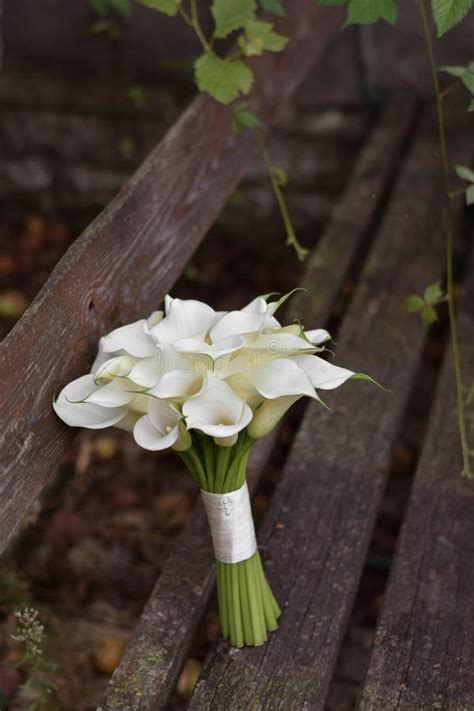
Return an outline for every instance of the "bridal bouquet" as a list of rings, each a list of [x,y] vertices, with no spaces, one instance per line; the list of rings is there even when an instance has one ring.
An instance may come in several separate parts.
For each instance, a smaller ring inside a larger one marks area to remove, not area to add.
[[[167,296],[163,311],[154,312],[150,317],[116,329],[100,339],[98,353],[90,373],[66,385],[54,403],[55,412],[67,425],[97,429],[113,426],[132,432],[137,445],[153,451],[172,447],[182,459],[200,488],[211,530],[216,560],[218,598],[222,631],[233,646],[260,645],[266,641],[268,632],[276,629],[280,610],[266,579],[256,542],[246,479],[246,468],[249,452],[254,442],[269,433],[292,404],[304,395],[320,401],[317,391],[334,389],[351,378],[364,376],[334,365],[317,355],[331,336],[323,329],[305,331],[299,323],[282,327],[274,315],[286,297],[270,302],[270,296],[258,297],[240,311],[218,312],[200,301],[175,299]]]

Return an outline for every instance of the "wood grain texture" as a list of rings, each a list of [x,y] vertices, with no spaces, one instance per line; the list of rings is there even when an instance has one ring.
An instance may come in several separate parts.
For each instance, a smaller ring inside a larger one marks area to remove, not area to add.
[[[128,646],[123,662],[115,673],[103,707],[105,711],[124,708],[145,711],[161,708],[172,692],[195,629],[212,593],[214,582],[214,566],[208,526],[203,507],[199,504],[193,513],[191,521],[171,551],[160,578],[151,596],[135,633]],[[331,225],[309,259],[305,284],[312,296],[301,294],[295,297],[292,313],[295,317],[304,313],[308,324],[324,325],[348,267],[358,248],[387,188],[392,173],[413,118],[414,104],[407,98],[396,97],[383,110],[370,142],[362,151],[345,195],[335,216],[335,223]],[[261,451],[259,463],[254,462],[250,476],[250,485],[252,490],[263,468],[262,458],[271,451],[277,433],[261,442]],[[129,690],[128,681],[133,675],[135,693]],[[406,109],[401,120],[401,100]],[[323,258],[328,272],[322,269]],[[380,161],[381,154],[385,156],[385,161]]]
[[[439,223],[439,196],[434,127],[425,124],[405,164],[338,338],[337,361],[356,371],[367,372],[391,389],[389,393],[356,380],[328,400],[335,410],[333,415],[312,403],[306,414],[259,537],[270,583],[284,611],[279,629],[264,647],[231,651],[223,641],[214,646],[190,704],[190,710],[225,709],[233,711],[246,709],[312,711],[324,708],[330,681],[364,562],[379,502],[390,468],[391,454],[415,374],[425,334],[421,323],[403,310],[403,298],[438,277],[443,263],[442,236]]]
[[[75,434],[57,419],[51,408],[52,397],[65,383],[88,371],[100,336],[114,327],[143,316],[156,308],[179,274],[246,170],[255,148],[253,136],[249,133],[237,136],[230,131],[230,109],[201,96],[192,104],[113,201],[66,253],[31,306],[0,346],[0,447],[2,467],[0,478],[0,551],[5,547],[22,517],[50,477]],[[285,52],[260,58],[254,63],[257,80],[254,94],[259,113],[270,122],[293,94],[341,24],[340,8],[319,7],[311,0],[292,0],[288,4],[288,15],[280,27],[291,39]]]
[[[461,478],[462,464],[459,442],[452,361],[449,356],[445,363],[436,398],[404,525],[402,531],[381,617],[378,626],[368,672],[358,708],[362,711],[418,710],[471,711],[474,706],[474,482]],[[462,302],[460,333],[466,382],[471,383],[474,378],[474,260],[471,259],[469,294]],[[469,407],[470,421],[470,442],[474,437],[474,411]]]

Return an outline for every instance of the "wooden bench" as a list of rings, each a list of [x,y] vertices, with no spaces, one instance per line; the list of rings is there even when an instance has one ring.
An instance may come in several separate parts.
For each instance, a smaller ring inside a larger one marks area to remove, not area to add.
[[[362,383],[353,383],[331,400],[334,416],[313,404],[308,405],[257,537],[269,579],[283,610],[280,628],[262,648],[234,650],[221,640],[212,645],[188,708],[192,709],[323,709],[360,580],[382,495],[390,474],[394,448],[416,381],[427,331],[418,319],[403,310],[403,299],[441,276],[443,269],[442,207],[433,119],[427,108],[402,95],[387,99],[361,152],[345,194],[308,261],[304,285],[308,291],[295,298],[293,313],[309,325],[337,327],[338,359],[350,368],[367,372],[391,389],[389,393]],[[251,160],[254,148],[252,135],[233,136],[228,129],[229,112],[202,97],[194,103],[117,198],[65,255],[35,302],[0,347],[2,402],[0,506],[0,535],[4,547],[74,436],[52,416],[50,402],[54,388],[88,369],[100,333],[149,311],[171,286]],[[473,659],[473,487],[461,479],[450,362],[447,356],[360,703],[361,709],[474,709]],[[203,507],[198,502],[184,530],[174,544],[121,663],[112,677],[101,711],[149,711],[166,708],[214,589],[213,555]],[[271,118],[290,97],[339,24],[338,10],[292,3],[287,30],[300,41],[296,50],[288,49],[284,60],[267,59],[257,66],[261,78],[260,109]],[[256,446],[249,473],[251,491],[255,493],[278,436],[277,432]],[[468,340],[474,294],[474,269],[467,270],[468,296],[463,304],[463,338],[473,377],[472,344]],[[459,125],[454,137],[453,158],[465,147],[467,132]],[[352,297],[344,296],[347,279],[356,284]],[[334,304],[344,305],[343,320],[334,317]]]

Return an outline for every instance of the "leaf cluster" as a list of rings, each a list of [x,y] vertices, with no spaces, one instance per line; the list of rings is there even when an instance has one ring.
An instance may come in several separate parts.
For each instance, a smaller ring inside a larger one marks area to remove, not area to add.
[[[445,293],[441,287],[441,283],[438,281],[431,284],[425,288],[423,295],[413,294],[407,297],[404,304],[407,311],[414,313],[419,313],[422,319],[426,324],[430,325],[438,320],[438,315],[435,307],[445,299]]]
[[[321,5],[346,5],[347,11],[345,26],[356,24],[370,24],[382,19],[394,25],[397,15],[397,5],[395,0],[315,0]],[[474,0],[431,0],[431,9],[439,37],[461,22],[467,14],[474,6]]]
[[[281,52],[289,40],[275,30],[273,22],[261,19],[258,15],[259,8],[278,17],[284,15],[284,8],[281,0],[260,0],[259,4],[254,0],[212,0],[211,13],[214,25],[211,36],[206,39],[200,25],[197,11],[196,0],[189,0],[189,7],[186,0],[138,0],[141,4],[170,16],[180,14],[195,31],[201,42],[204,51],[194,63],[194,75],[199,90],[207,93],[220,103],[228,104],[241,95],[248,95],[252,87],[254,79],[253,71],[245,61],[246,57],[258,56],[267,51]],[[221,56],[215,49],[216,41],[226,39],[235,34],[236,50],[231,56]],[[247,117],[243,114],[243,125],[255,125],[255,119],[250,119],[247,111]],[[246,119],[251,123],[245,124]]]

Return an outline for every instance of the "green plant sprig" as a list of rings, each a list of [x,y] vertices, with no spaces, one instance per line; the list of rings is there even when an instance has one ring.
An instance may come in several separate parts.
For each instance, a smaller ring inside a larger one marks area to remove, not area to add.
[[[30,704],[28,711],[34,711],[40,706],[47,702],[50,709],[54,704],[53,695],[56,690],[54,679],[57,669],[57,665],[45,656],[45,640],[44,625],[39,621],[39,611],[31,607],[26,607],[15,613],[17,624],[16,634],[11,637],[23,645],[23,653],[16,666],[27,670],[28,675],[21,688],[26,689],[31,687],[38,690],[38,698]]]
[[[227,105],[239,98],[249,95],[254,82],[254,73],[244,59],[268,52],[280,52],[285,48],[288,38],[276,32],[272,22],[260,19],[256,0],[213,0],[210,10],[214,24],[211,35],[206,37],[199,18],[196,0],[138,0],[141,4],[169,16],[179,15],[195,33],[204,52],[194,61],[194,75],[197,88],[220,103]],[[265,147],[262,123],[249,102],[246,100],[234,106],[230,125],[235,132],[251,129],[255,130],[260,151],[279,208],[286,233],[286,243],[295,250],[298,259],[303,260],[307,254],[307,250],[298,241],[282,189],[287,180],[285,172],[273,164]],[[284,16],[285,12],[281,0],[259,0],[260,8],[273,15]],[[222,57],[215,49],[215,42],[231,37],[235,38],[234,50]]]
[[[452,66],[437,68],[432,37],[424,0],[416,0],[419,10],[420,22],[430,66],[435,99],[442,172],[444,183],[446,226],[446,298],[442,293],[438,282],[426,288],[423,296],[414,294],[406,298],[405,306],[409,311],[418,312],[426,323],[431,323],[437,319],[436,305],[444,299],[448,304],[451,347],[455,379],[459,433],[463,460],[463,475],[472,479],[474,475],[471,465],[473,453],[469,446],[465,408],[465,389],[460,354],[454,288],[454,263],[453,248],[455,229],[452,202],[456,195],[451,188],[444,109],[444,100],[450,92],[451,87],[444,91],[440,87],[438,72],[443,71],[461,80],[465,87],[474,95],[474,61],[464,67]],[[382,19],[394,25],[397,15],[397,6],[395,0],[314,0],[320,5],[345,5],[347,9],[345,26],[352,24],[369,24]],[[474,0],[431,0],[431,10],[439,38],[460,23],[474,7]],[[464,166],[456,166],[457,176],[470,183],[465,192],[467,204],[474,204],[474,172]],[[474,110],[474,97],[469,104],[469,111]]]

